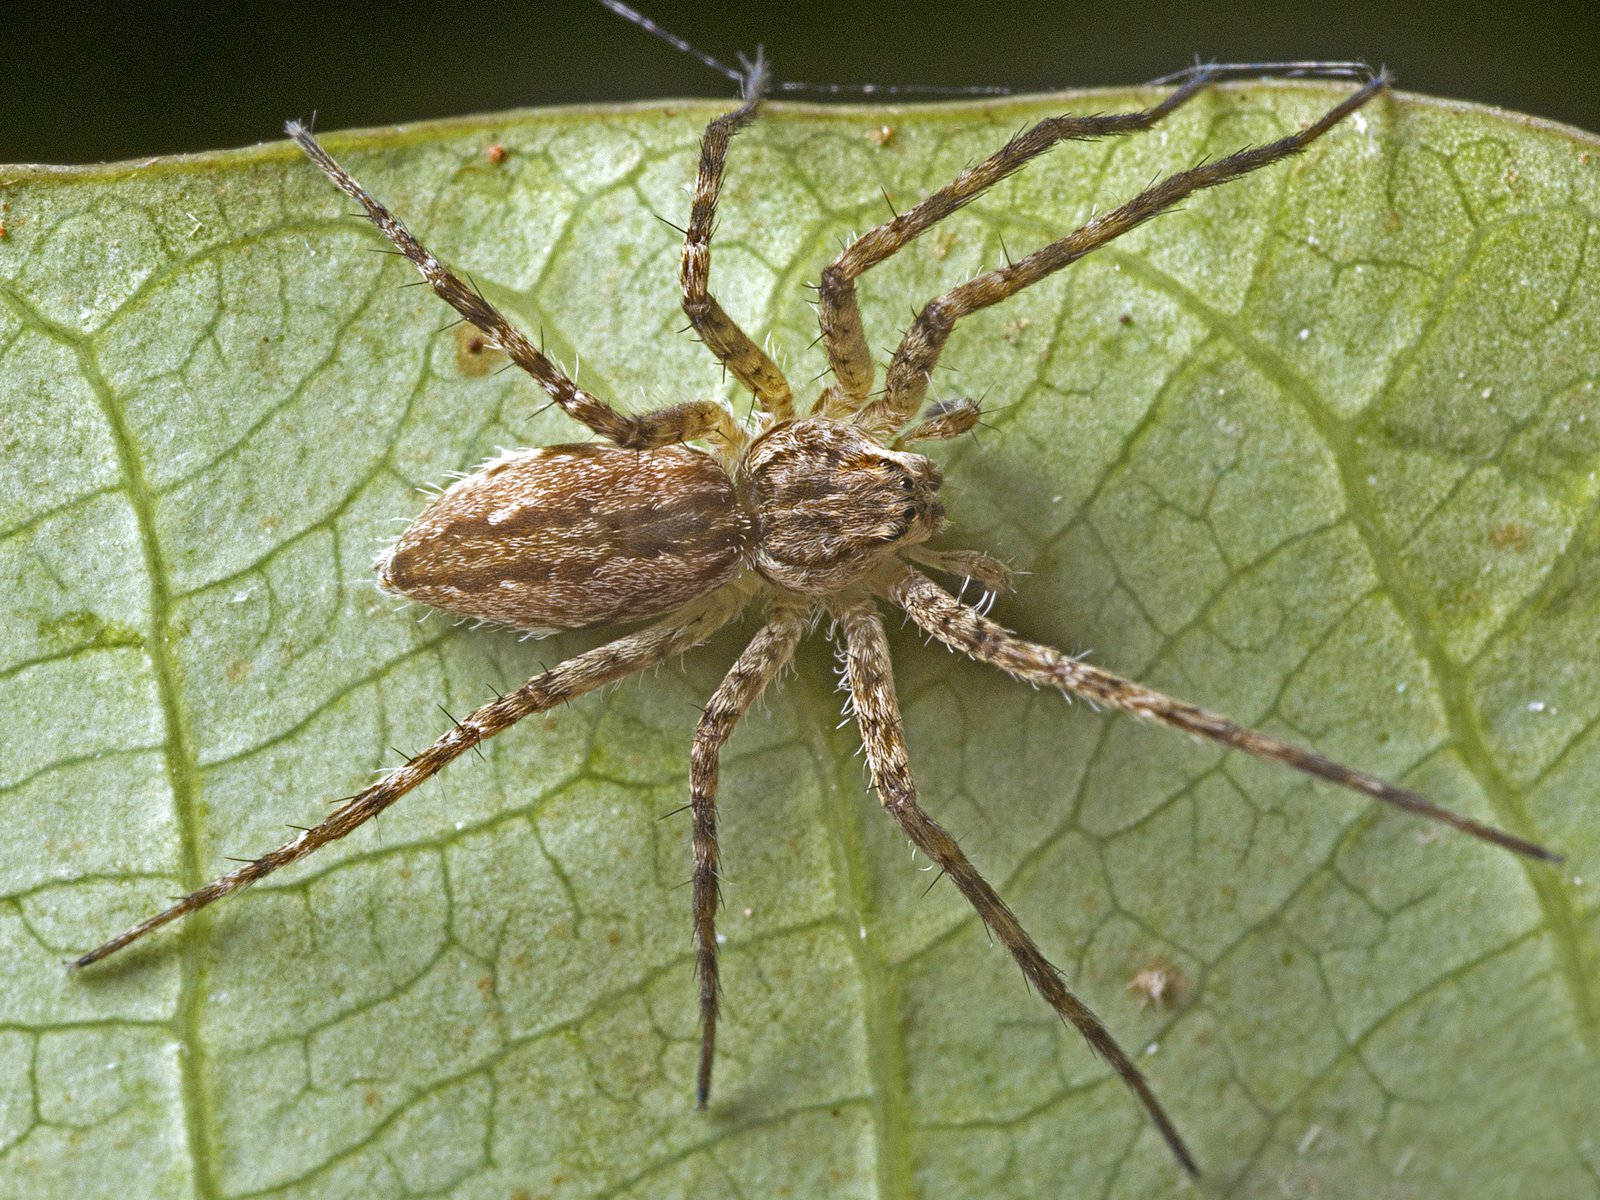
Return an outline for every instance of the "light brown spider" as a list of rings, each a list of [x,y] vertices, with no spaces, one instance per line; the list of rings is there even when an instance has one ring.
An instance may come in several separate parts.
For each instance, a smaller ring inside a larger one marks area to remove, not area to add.
[[[767,616],[706,706],[692,739],[693,925],[702,1037],[696,1096],[702,1107],[709,1096],[718,1012],[716,791],[720,747],[824,614],[841,643],[850,700],[878,796],[913,845],[953,881],[1047,1003],[1086,1038],[1137,1095],[1182,1166],[1194,1173],[1194,1160],[1138,1070],[948,833],[917,804],[879,602],[895,605],[932,638],[1009,674],[1298,769],[1534,858],[1555,858],[1538,845],[1447,811],[1418,795],[1016,636],[917,568],[979,581],[990,593],[1008,585],[1007,568],[981,552],[925,546],[944,526],[940,468],[906,446],[958,437],[975,427],[981,410],[972,400],[926,403],[930,374],[959,319],[1008,297],[1190,196],[1300,151],[1386,87],[1386,75],[1347,64],[1293,64],[1297,72],[1358,79],[1360,87],[1309,126],[1282,139],[1177,173],[1025,258],[967,280],[922,307],[890,363],[878,394],[855,294],[855,279],[1055,143],[1146,130],[1220,76],[1263,73],[1264,67],[1196,67],[1170,78],[1178,87],[1144,111],[1044,119],[922,201],[855,240],[820,275],[820,326],[833,380],[802,416],[776,363],[732,321],[708,289],[712,221],[731,138],[755,117],[767,76],[759,59],[748,68],[743,105],[706,127],[682,258],[683,307],[700,338],[758,402],[745,423],[718,402],[690,401],[640,415],[625,414],[577,386],[486,299],[433,256],[296,122],[288,134],[420,272],[427,284],[603,442],[512,451],[448,488],[375,564],[385,590],[455,613],[528,630],[558,630],[656,617],[655,622],[564,662],[466,716],[424,750],[287,843],[224,875],[77,960],[82,968],[348,834],[459,756],[521,720],[692,648],[753,603]]]

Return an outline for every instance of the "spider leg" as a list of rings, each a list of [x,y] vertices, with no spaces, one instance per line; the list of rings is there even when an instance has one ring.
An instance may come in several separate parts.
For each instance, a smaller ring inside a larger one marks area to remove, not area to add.
[[[777,422],[795,415],[791,386],[775,363],[726,313],[708,289],[711,238],[727,153],[732,137],[753,120],[768,80],[765,61],[759,56],[747,66],[744,84],[745,101],[738,109],[712,119],[702,136],[700,160],[689,222],[686,229],[681,268],[682,308],[700,339]]]
[[[923,545],[910,545],[902,548],[900,552],[906,559],[922,564],[942,573],[980,583],[986,592],[998,593],[1012,591],[1013,573],[1004,562],[981,552],[960,549],[936,550]]]
[[[196,911],[343,837],[378,814],[456,758],[529,715],[546,710],[606,684],[649,667],[701,643],[742,608],[742,598],[715,593],[690,610],[576,656],[528,680],[523,686],[473,711],[425,749],[369,787],[342,802],[326,819],[280,846],[201,887],[167,908],[75,960],[71,966],[83,967],[103,959],[165,924]]]
[[[720,750],[741,718],[790,659],[808,624],[805,608],[779,608],[741,653],[710,700],[696,728],[691,753],[691,801],[694,861],[693,891],[694,943],[699,991],[701,1042],[696,1094],[698,1107],[705,1108],[710,1092],[720,991],[715,921],[720,902],[719,855],[716,831],[716,797]]]
[[[426,283],[465,319],[481,331],[490,346],[503,352],[534,379],[564,411],[597,434],[624,448],[642,449],[712,436],[736,445],[731,417],[720,405],[706,401],[683,403],[640,415],[623,414],[577,385],[473,286],[462,280],[416,240],[410,231],[333,159],[302,124],[290,121],[285,131],[340,190],[360,205],[369,219],[417,269]]]
[[[1143,1104],[1164,1140],[1187,1172],[1198,1175],[1198,1167],[1144,1078],[1094,1013],[1068,989],[1059,969],[1047,960],[1010,909],[966,857],[953,837],[920,808],[910,770],[886,637],[880,617],[868,601],[844,607],[837,614],[844,633],[846,669],[853,706],[874,783],[884,808],[895,818],[912,843],[948,876],[1015,959],[1029,982],[1064,1020],[1070,1022],[1112,1067]]]
[[[1169,95],[1151,107],[1135,112],[1049,117],[1012,137],[1002,148],[911,208],[853,240],[821,275],[818,287],[821,335],[836,382],[823,393],[817,408],[826,415],[841,415],[862,407],[874,383],[874,368],[856,296],[855,280],[973,199],[1062,140],[1093,140],[1147,129],[1203,89],[1213,76],[1206,68],[1197,68]]]
[[[983,412],[981,403],[968,397],[949,401],[940,401],[930,406],[920,422],[900,435],[891,445],[895,450],[918,442],[951,440],[969,432],[981,422]]]
[[[921,573],[908,568],[884,590],[890,600],[904,609],[918,627],[947,645],[1026,682],[1072,693],[1147,721],[1156,722],[1312,775],[1536,860],[1559,863],[1562,857],[1531,841],[1447,810],[1418,794],[1164,694],[1102,670],[1048,646],[1026,641],[958,600]]]
[[[1370,76],[1362,86],[1304,129],[1262,146],[1248,148],[1167,177],[1111,211],[1095,217],[1068,235],[1003,267],[983,273],[947,291],[924,306],[908,329],[887,370],[885,396],[862,409],[857,419],[872,430],[897,430],[920,408],[928,388],[929,377],[958,319],[1004,300],[1166,210],[1201,189],[1214,186],[1298,153],[1387,86],[1388,77],[1381,72]],[[1198,86],[1193,80],[1185,88]]]

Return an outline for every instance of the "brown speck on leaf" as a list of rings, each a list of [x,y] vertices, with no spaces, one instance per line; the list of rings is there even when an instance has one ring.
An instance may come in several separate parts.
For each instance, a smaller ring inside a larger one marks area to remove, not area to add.
[[[484,152],[489,164],[497,166],[504,162],[508,154],[501,143],[496,142],[488,146]]]
[[[1136,995],[1141,1010],[1152,1006],[1159,1011],[1169,1011],[1179,1005],[1188,986],[1188,980],[1174,963],[1162,956],[1153,956],[1136,968],[1126,988]]]
[[[1131,314],[1125,312],[1119,315],[1118,320],[1119,324],[1125,326],[1129,326],[1134,322]]]
[[[1531,539],[1530,530],[1524,525],[1515,521],[1509,521],[1490,530],[1488,536],[1489,542],[1496,548],[1520,551],[1526,549]]]
[[[608,944],[614,947],[619,946],[622,942],[623,938],[620,932],[616,930],[607,931],[606,940]]]
[[[1386,215],[1384,219],[1383,225],[1385,232],[1392,233],[1398,232],[1402,226],[1403,222],[1401,215],[1396,210],[1390,210]]]
[[[492,997],[494,986],[494,981],[492,976],[486,974],[480,977],[476,985],[481,994],[486,1000]]]
[[[1019,317],[1008,325],[1002,336],[1008,344],[1015,345],[1020,341],[1022,335],[1032,324],[1031,319],[1024,317]]]
[[[896,127],[885,124],[874,127],[866,132],[865,137],[880,148],[885,147],[894,140],[896,133]]]
[[[363,1100],[367,1107],[375,1109],[381,1106],[381,1098],[378,1092],[369,1089],[364,1093]]]
[[[237,685],[242,683],[250,676],[252,669],[252,663],[245,659],[234,659],[228,663],[224,669],[224,676],[228,683]]]
[[[558,717],[552,713],[542,718],[541,723],[542,727],[548,731],[553,731],[558,727],[559,721]]]
[[[473,378],[485,376],[505,362],[504,354],[488,346],[482,333],[470,324],[460,324],[454,328],[455,362],[460,375]]]
[[[942,261],[959,241],[959,235],[952,230],[942,229],[935,233],[931,242],[932,253],[936,259]]]

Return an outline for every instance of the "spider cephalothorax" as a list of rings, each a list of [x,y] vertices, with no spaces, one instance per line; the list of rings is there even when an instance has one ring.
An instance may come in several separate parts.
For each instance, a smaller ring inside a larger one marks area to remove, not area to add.
[[[900,548],[920,544],[938,532],[944,521],[944,509],[936,497],[943,476],[936,465],[921,455],[888,449],[854,425],[821,417],[781,423],[755,440],[740,465],[755,526],[752,564],[763,577],[782,588],[810,595],[827,595],[857,581]]]
[[[1090,1041],[1137,1095],[1180,1162],[1193,1172],[1195,1163],[1141,1074],[951,837],[921,808],[911,774],[879,604],[899,609],[928,636],[1036,686],[1054,688],[1317,776],[1535,858],[1555,857],[1530,841],[1453,814],[1417,795],[1012,634],[913,565],[1002,587],[1008,571],[981,552],[924,546],[943,526],[939,468],[904,445],[963,436],[980,416],[973,401],[928,401],[929,375],[961,317],[1003,300],[1196,192],[1297,153],[1383,89],[1386,77],[1349,64],[1293,64],[1295,72],[1359,78],[1359,88],[1302,131],[1175,174],[1042,249],[960,284],[920,308],[874,395],[874,369],[856,302],[855,280],[978,194],[1060,140],[1102,137],[1149,127],[1221,75],[1262,72],[1263,68],[1194,67],[1165,99],[1139,112],[1051,118],[1033,126],[912,208],[854,240],[822,274],[818,289],[821,338],[834,380],[803,416],[778,365],[728,317],[708,288],[712,221],[730,139],[755,115],[763,80],[759,61],[749,75],[746,103],[706,127],[682,260],[683,306],[695,331],[759,405],[748,427],[715,402],[690,402],[643,414],[624,414],[578,386],[484,298],[431,255],[297,123],[288,130],[308,155],[418,269],[427,283],[603,443],[512,451],[449,488],[377,563],[382,587],[453,613],[538,631],[655,618],[647,625],[557,665],[454,723],[438,740],[289,842],[230,872],[77,960],[85,966],[354,830],[460,755],[514,723],[696,646],[752,603],[763,607],[763,622],[708,703],[693,735],[689,783],[694,849],[693,930],[700,989],[701,1047],[697,1095],[703,1106],[710,1087],[718,1010],[716,794],[720,746],[824,614],[841,643],[850,702],[879,799],[913,844],[961,891],[1043,998]]]

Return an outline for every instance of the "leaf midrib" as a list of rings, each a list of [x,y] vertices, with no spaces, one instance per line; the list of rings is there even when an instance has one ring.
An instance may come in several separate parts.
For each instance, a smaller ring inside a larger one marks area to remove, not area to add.
[[[93,336],[77,333],[44,316],[6,286],[0,293],[29,326],[71,350],[104,418],[117,455],[118,467],[138,533],[141,555],[149,583],[150,634],[143,644],[156,688],[164,729],[162,750],[179,836],[179,865],[184,887],[190,890],[203,884],[197,762],[171,647],[170,626],[172,595],[168,570],[156,530],[154,494],[148,483],[141,454],[114,392],[100,370]],[[193,1191],[198,1200],[219,1200],[214,1164],[215,1114],[208,1077],[208,1056],[199,1030],[205,999],[205,942],[209,939],[210,922],[205,913],[184,922],[185,953],[179,955],[180,986],[172,1021],[164,1023],[180,1043],[179,1075]]]

